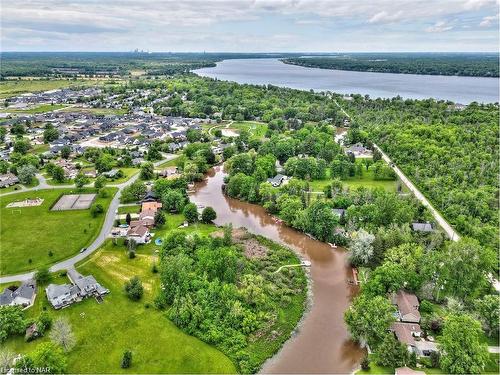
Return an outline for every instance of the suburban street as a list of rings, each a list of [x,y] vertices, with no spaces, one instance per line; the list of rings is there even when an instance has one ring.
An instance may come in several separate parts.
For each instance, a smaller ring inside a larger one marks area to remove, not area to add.
[[[373,143],[374,148],[378,150],[381,154],[383,159],[394,171],[397,175],[400,180],[404,183],[413,194],[423,205],[427,207],[432,214],[437,223],[441,226],[446,233],[449,238],[454,241],[458,241],[460,237],[456,231],[453,228],[444,218],[432,205],[429,201],[419,190],[403,172],[397,166],[383,151],[379,146]],[[334,102],[343,113],[352,121],[352,116],[347,113],[337,101],[333,99]]]
[[[421,203],[428,208],[433,215],[436,221],[443,229],[451,240],[457,241],[461,238],[456,231],[452,227],[444,218],[431,204],[428,200],[418,189],[405,175],[392,161],[381,149],[377,144],[373,144],[374,148],[378,150],[381,154],[384,161],[392,168],[399,178],[408,188]]]
[[[72,257],[57,263],[49,268],[50,272],[55,272],[74,268],[75,264],[86,258],[100,247],[108,237],[114,224],[116,212],[120,204],[120,197],[123,189],[134,182],[140,177],[138,172],[128,180],[120,184],[110,184],[106,186],[119,188],[117,192],[110,203],[103,225],[100,232],[93,242],[88,246],[86,251],[77,254]],[[74,187],[74,185],[48,185],[46,179],[41,175],[36,175],[40,182],[38,186],[31,188],[27,188],[4,194],[1,196],[28,191],[33,191],[45,189],[65,189]],[[35,271],[25,273],[0,277],[0,284],[5,283],[28,280],[34,277]],[[173,159],[177,158],[177,155],[169,154],[163,159],[154,163],[155,167]]]

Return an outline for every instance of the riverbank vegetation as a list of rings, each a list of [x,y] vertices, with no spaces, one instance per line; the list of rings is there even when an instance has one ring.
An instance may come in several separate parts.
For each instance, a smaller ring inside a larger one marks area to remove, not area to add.
[[[167,314],[174,323],[186,332],[214,345],[229,356],[237,365],[240,372],[247,373],[256,372],[267,358],[271,357],[289,337],[304,311],[307,288],[304,272],[301,268],[286,268],[278,272],[274,272],[282,265],[300,263],[292,251],[262,238],[239,233],[234,243],[230,227],[224,229],[223,235],[213,237],[187,236],[182,232],[173,232],[165,238],[160,257],[159,273],[162,287],[156,302],[157,306],[167,307]]]
[[[487,54],[477,53],[403,53],[358,53],[319,57],[299,57],[283,59],[284,63],[306,67],[355,71],[388,73],[409,74],[441,75],[452,76],[499,77],[498,54],[492,53]]]

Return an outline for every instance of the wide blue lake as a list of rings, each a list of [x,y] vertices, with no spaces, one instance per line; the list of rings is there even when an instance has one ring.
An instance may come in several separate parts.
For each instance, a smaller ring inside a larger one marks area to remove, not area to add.
[[[464,104],[474,101],[486,103],[499,102],[499,78],[493,78],[444,76],[361,72],[310,68],[285,64],[277,59],[231,59],[217,63],[217,67],[199,69],[194,72],[203,76],[241,83],[258,84],[267,84],[298,89],[320,91],[330,91],[345,94],[355,93],[375,97],[390,98],[398,95],[405,98],[419,99],[432,98],[446,100]]]

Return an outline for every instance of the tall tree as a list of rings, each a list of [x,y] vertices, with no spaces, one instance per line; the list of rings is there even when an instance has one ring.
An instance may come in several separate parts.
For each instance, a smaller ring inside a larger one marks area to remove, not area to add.
[[[458,315],[454,314],[447,317],[444,326],[442,335],[437,339],[442,353],[440,363],[443,370],[449,373],[456,374],[480,374],[484,369],[489,357],[487,344],[480,341],[482,332],[480,323],[469,315],[462,314]]]

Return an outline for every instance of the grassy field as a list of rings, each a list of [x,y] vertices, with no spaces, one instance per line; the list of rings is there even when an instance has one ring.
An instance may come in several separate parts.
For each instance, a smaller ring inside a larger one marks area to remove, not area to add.
[[[251,121],[244,121],[240,122],[233,122],[229,127],[233,129],[237,129],[239,130],[244,129],[248,130],[251,135],[258,138],[264,138],[265,135],[268,128],[268,126],[266,123]]]
[[[48,112],[60,109],[67,107],[67,105],[63,104],[45,104],[33,108],[27,109],[14,109],[6,108],[2,111],[11,113],[30,114],[36,114]]]
[[[35,318],[44,305],[53,317],[66,316],[72,325],[78,344],[68,356],[68,373],[233,373],[237,371],[229,358],[213,347],[184,333],[165,317],[164,312],[156,310],[152,304],[159,282],[158,276],[150,271],[155,256],[146,254],[139,247],[136,259],[129,259],[124,248],[107,242],[102,249],[95,253],[78,267],[78,271],[85,275],[91,274],[111,292],[100,305],[92,298],[60,311],[55,311],[49,306],[43,291],[37,298],[36,306],[27,312]],[[123,293],[123,282],[134,276],[139,276],[145,289],[145,294],[140,302],[132,302]],[[23,353],[32,351],[38,343],[43,342],[47,337],[27,344],[21,336],[6,342],[5,346],[16,353]],[[120,362],[124,350],[131,350],[133,354],[132,367],[126,370],[120,368]],[[58,278],[57,283],[66,283],[68,279]]]
[[[37,178],[34,178],[31,184],[27,185],[19,184],[13,185],[5,188],[1,188],[0,191],[0,196],[6,193],[12,192],[18,190],[20,190],[22,186],[30,188],[31,187],[35,187],[39,185],[39,182]]]
[[[45,152],[50,150],[50,148],[49,144],[37,144],[32,146],[32,152],[36,154],[41,154]]]
[[[87,108],[73,107],[69,107],[61,111],[66,112],[76,112],[89,113],[97,115],[123,115],[129,112],[125,109],[105,108]]]
[[[140,169],[131,167],[132,168],[122,167],[114,167],[117,169],[121,170],[124,174],[124,176],[120,178],[114,180],[108,179],[108,183],[109,185],[118,184],[128,181],[129,179],[140,171]]]
[[[93,241],[99,232],[105,217],[105,213],[93,219],[89,210],[59,211],[50,211],[50,208],[62,193],[71,193],[70,189],[58,189],[27,192],[0,197],[0,233],[2,238],[0,270],[1,274],[6,275],[35,269],[52,264],[73,255]],[[36,197],[44,198],[43,205],[36,207],[12,208],[5,208],[8,203]],[[107,198],[96,198],[95,203],[101,203],[106,211],[116,190],[112,188],[107,188],[109,193]],[[49,256],[50,251],[53,255]]]
[[[45,91],[73,86],[88,85],[92,81],[80,80],[76,81],[72,80],[66,80],[58,79],[56,80],[26,80],[6,81],[0,82],[0,99],[16,96],[24,93]]]
[[[139,213],[141,209],[141,206],[139,205],[133,205],[131,206],[124,206],[118,207],[118,214],[137,213]]]
[[[393,192],[397,192],[398,180],[375,180],[374,178],[373,171],[371,167],[367,170],[363,165],[363,175],[359,176],[349,177],[341,181],[345,187],[352,189],[356,189],[360,187],[373,188],[381,188],[387,191]],[[331,184],[330,171],[331,170],[327,169],[326,178],[323,180],[314,180],[309,182],[312,191],[318,192],[322,192],[325,186]],[[360,163],[359,159],[355,162]]]
[[[175,166],[176,166],[176,164],[177,158],[170,160],[163,163],[155,167],[156,170],[160,170],[168,167]]]

